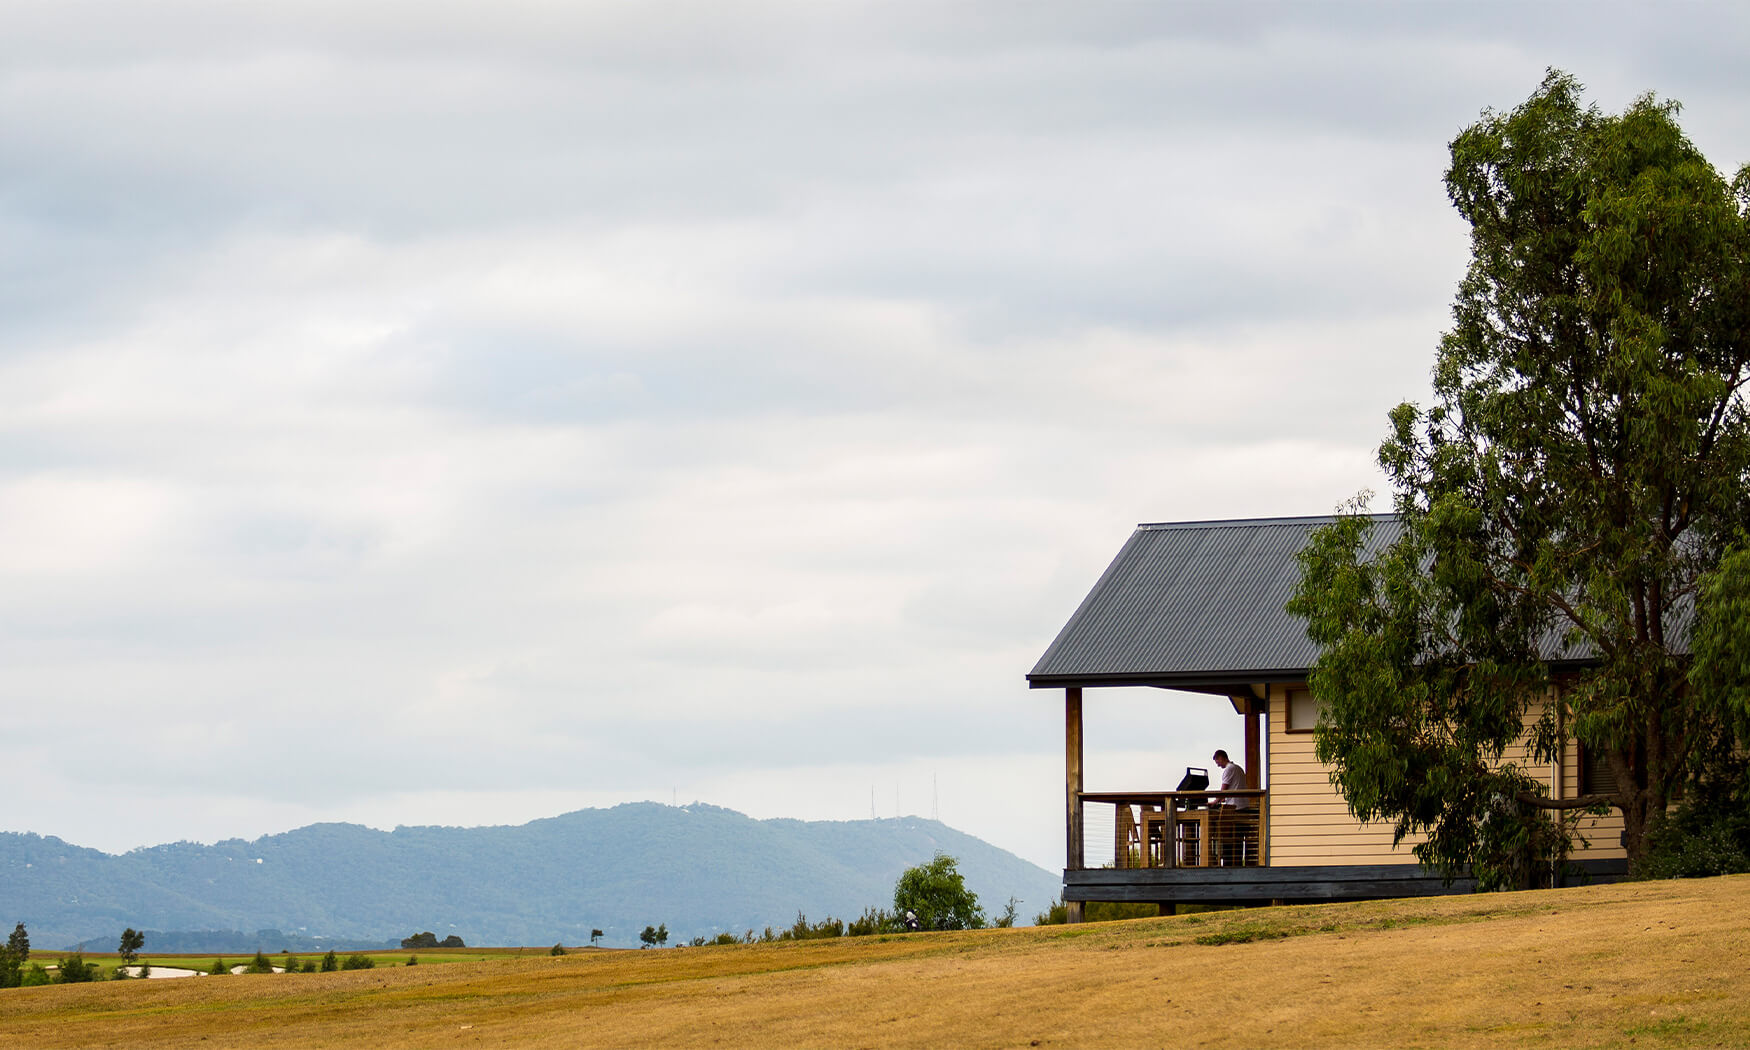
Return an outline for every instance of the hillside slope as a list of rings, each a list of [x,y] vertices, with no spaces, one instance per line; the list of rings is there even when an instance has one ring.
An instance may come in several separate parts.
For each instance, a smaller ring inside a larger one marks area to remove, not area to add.
[[[673,944],[697,936],[789,925],[800,910],[812,918],[857,916],[867,906],[890,906],[893,883],[901,871],[942,851],[957,857],[970,886],[993,913],[1014,895],[1031,916],[1059,891],[1058,876],[936,821],[913,817],[847,822],[759,821],[717,806],[642,803],[576,812],[515,827],[402,827],[388,833],[346,823],[316,825],[251,841],[229,840],[209,846],[186,842],[143,848],[117,856],[34,835],[0,832],[0,861],[9,921],[24,920],[37,946],[110,945],[124,927],[166,931],[274,929],[316,938],[395,939],[423,930],[458,935],[471,944],[587,943],[592,929],[604,929],[603,944],[634,945],[644,925],[667,924]]]
[[[95,1047],[406,1048],[443,1046],[590,1047],[1130,1047],[1187,1046],[1593,1048],[1744,1047],[1750,1035],[1750,875],[1679,882],[1629,883],[1532,892],[1245,910],[1082,926],[888,936],[660,951],[604,951],[339,973],[103,983],[0,991],[0,1047]]]

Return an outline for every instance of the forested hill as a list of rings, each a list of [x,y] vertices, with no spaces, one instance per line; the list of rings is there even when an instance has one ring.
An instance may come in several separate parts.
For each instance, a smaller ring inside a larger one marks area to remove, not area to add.
[[[672,944],[720,932],[790,926],[800,910],[812,919],[856,917],[868,906],[891,907],[892,886],[900,872],[943,851],[957,858],[970,886],[993,916],[1014,895],[1025,920],[1045,908],[1061,888],[1057,875],[936,821],[913,817],[848,822],[760,821],[716,806],[637,803],[494,828],[404,827],[388,833],[350,824],[320,824],[252,841],[228,840],[210,846],[187,842],[142,848],[116,856],[32,834],[0,833],[1,922],[25,921],[34,944],[47,950],[87,942],[92,950],[110,950],[123,927],[160,931],[283,931],[301,938],[383,941],[427,930],[482,945],[587,944],[592,929],[604,930],[603,944],[635,945],[645,925],[667,924]]]

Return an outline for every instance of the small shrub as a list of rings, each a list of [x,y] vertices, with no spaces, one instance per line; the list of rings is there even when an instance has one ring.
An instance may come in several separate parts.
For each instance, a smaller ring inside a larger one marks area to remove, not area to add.
[[[563,956],[567,954],[566,950],[561,943],[556,943],[549,951],[550,956]]]
[[[1646,856],[1633,868],[1632,877],[1647,879],[1706,877],[1750,871],[1750,771],[1746,771],[1742,758],[1722,759],[1720,770],[1713,776],[1691,785],[1689,795],[1671,814],[1656,822],[1648,831]]]
[[[846,936],[866,936],[878,934],[899,932],[904,928],[900,918],[887,910],[867,906],[862,915],[846,924]]]
[[[410,967],[418,965],[418,960],[416,955],[410,955],[407,961],[406,966]]]
[[[245,968],[245,973],[258,974],[273,973],[273,965],[259,949]]]
[[[354,970],[374,968],[376,964],[374,959],[359,953],[354,953],[347,958],[341,966],[342,970]]]
[[[76,952],[72,955],[60,958],[54,982],[64,984],[89,982],[96,979],[98,968],[96,964],[85,962],[81,953]]]
[[[21,987],[29,987],[47,985],[52,982],[52,977],[40,963],[31,963],[26,967],[21,975],[20,982]]]
[[[210,975],[227,975],[230,971],[222,958],[215,958],[211,966],[207,972]]]
[[[808,923],[804,914],[799,912],[795,923],[790,928],[779,935],[779,940],[803,940],[837,938],[844,935],[845,925],[842,920],[830,917],[813,924]]]
[[[333,972],[340,970],[340,964],[335,951],[329,950],[323,957],[320,964],[320,972]]]

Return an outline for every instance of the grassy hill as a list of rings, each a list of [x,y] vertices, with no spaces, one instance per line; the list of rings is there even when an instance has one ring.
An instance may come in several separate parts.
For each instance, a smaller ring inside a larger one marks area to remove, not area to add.
[[[428,1047],[433,1046],[1108,1046],[1631,1047],[1750,1046],[1750,875],[1707,880],[1627,884],[1511,894],[1252,910],[1079,926],[652,951],[614,951],[317,975],[229,977],[33,988],[0,993],[0,1046]]]
[[[112,946],[124,926],[153,931],[285,931],[288,935],[248,948],[305,950],[322,938],[381,943],[426,930],[460,936],[470,944],[548,945],[585,943],[597,927],[608,945],[635,946],[642,927],[663,922],[676,940],[792,924],[798,912],[851,919],[868,906],[890,906],[893,884],[902,871],[942,850],[958,858],[969,885],[990,908],[1000,909],[1012,894],[1034,912],[1043,911],[1060,887],[1059,876],[936,821],[913,817],[843,822],[754,819],[717,806],[641,803],[577,812],[513,827],[404,827],[386,832],[349,824],[319,824],[251,841],[158,845],[115,856],[34,835],[0,833],[0,872],[5,878],[8,923],[23,919],[39,947]],[[238,950],[226,940],[210,949]]]

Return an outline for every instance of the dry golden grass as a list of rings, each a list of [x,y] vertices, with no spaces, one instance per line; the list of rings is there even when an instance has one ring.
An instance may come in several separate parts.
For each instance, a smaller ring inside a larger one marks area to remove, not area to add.
[[[1573,1047],[1750,1046],[1750,875],[1720,879],[1607,886],[1505,895],[1254,910],[1082,926],[642,952],[614,952],[311,975],[238,977],[44,987],[0,993],[0,1046],[137,1048],[734,1046],[787,1047],[1012,1046]]]

